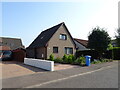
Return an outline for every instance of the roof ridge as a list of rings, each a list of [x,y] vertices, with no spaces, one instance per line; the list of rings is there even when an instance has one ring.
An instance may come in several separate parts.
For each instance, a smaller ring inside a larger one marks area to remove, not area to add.
[[[89,40],[80,39],[76,38],[72,38],[78,40],[88,41]]]
[[[18,38],[6,37],[0,37],[2,40],[2,38],[9,39],[17,39],[17,40],[22,38]]]
[[[64,22],[57,24],[47,29],[46,29],[43,31],[41,33],[49,30],[60,25],[61,26]]]

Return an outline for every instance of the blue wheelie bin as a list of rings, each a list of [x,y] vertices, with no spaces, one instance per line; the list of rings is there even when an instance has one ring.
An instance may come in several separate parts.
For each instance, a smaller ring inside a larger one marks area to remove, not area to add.
[[[87,56],[89,55],[85,56],[86,60],[86,66],[90,66],[91,58],[91,56]]]

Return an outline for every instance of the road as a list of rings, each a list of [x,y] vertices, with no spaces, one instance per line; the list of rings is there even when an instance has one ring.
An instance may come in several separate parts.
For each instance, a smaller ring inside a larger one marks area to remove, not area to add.
[[[53,82],[51,82],[40,84],[40,87],[39,85],[35,88],[118,88],[118,66],[110,66],[110,67],[102,69],[96,70],[98,71],[92,72],[87,74],[86,72],[85,75],[79,74],[75,76],[71,77],[64,78],[63,80],[61,79],[59,79]]]
[[[28,75],[17,77],[5,79],[2,79],[2,87],[5,88],[118,88],[118,62],[108,62],[110,63],[105,63],[92,65],[88,67],[82,67],[72,68],[64,70],[63,70],[52,72],[39,73],[35,74]]]

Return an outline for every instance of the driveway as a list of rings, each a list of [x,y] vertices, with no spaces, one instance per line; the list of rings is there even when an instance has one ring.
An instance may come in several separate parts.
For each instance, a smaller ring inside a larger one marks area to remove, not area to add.
[[[2,78],[8,78],[20,76],[32,74],[40,72],[39,73],[45,72],[45,70],[44,70],[30,66],[23,64],[25,63],[14,61],[2,61],[4,62],[0,62],[0,67],[2,67],[2,72],[0,69],[0,73],[2,73]]]
[[[2,77],[0,74],[0,78],[4,78],[2,79],[9,78],[16,77],[20,76],[33,74],[38,73],[48,72],[48,71],[38,68],[27,65],[23,64],[25,63],[14,61],[2,61],[4,62],[0,62],[0,67],[2,67],[2,70],[0,70],[0,73],[2,73]],[[80,67],[81,66],[67,64],[63,64],[55,63],[54,71],[55,69],[55,71],[67,69],[76,67]]]

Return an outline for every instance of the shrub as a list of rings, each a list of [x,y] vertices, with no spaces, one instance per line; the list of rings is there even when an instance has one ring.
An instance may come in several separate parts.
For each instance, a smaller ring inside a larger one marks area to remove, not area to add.
[[[74,64],[85,65],[85,57],[83,56],[81,56],[75,60],[74,63]]]
[[[85,64],[85,57],[82,55],[80,58],[80,64],[83,65]]]
[[[52,53],[49,57],[49,60],[54,61],[54,55]]]
[[[79,64],[80,66],[80,58],[77,58],[74,62],[74,64]]]
[[[114,61],[112,60],[114,59],[109,59],[110,62]]]
[[[101,62],[112,62],[114,60],[110,59],[102,59]]]
[[[62,63],[64,61],[60,58],[58,57],[55,59],[53,60],[58,63]]]
[[[64,58],[62,58],[64,63],[68,63],[68,57],[65,53],[63,57]]]
[[[100,60],[95,60],[90,63],[92,64],[96,64],[104,62],[112,62],[114,60],[110,59],[102,59]]]
[[[76,59],[76,58],[73,54],[72,57],[73,63]]]
[[[73,55],[69,55],[68,57],[68,61],[71,65],[73,62]]]
[[[98,60],[96,61],[92,61],[91,64],[97,64],[102,62]]]
[[[102,59],[101,62],[106,62],[106,60],[104,59]]]

